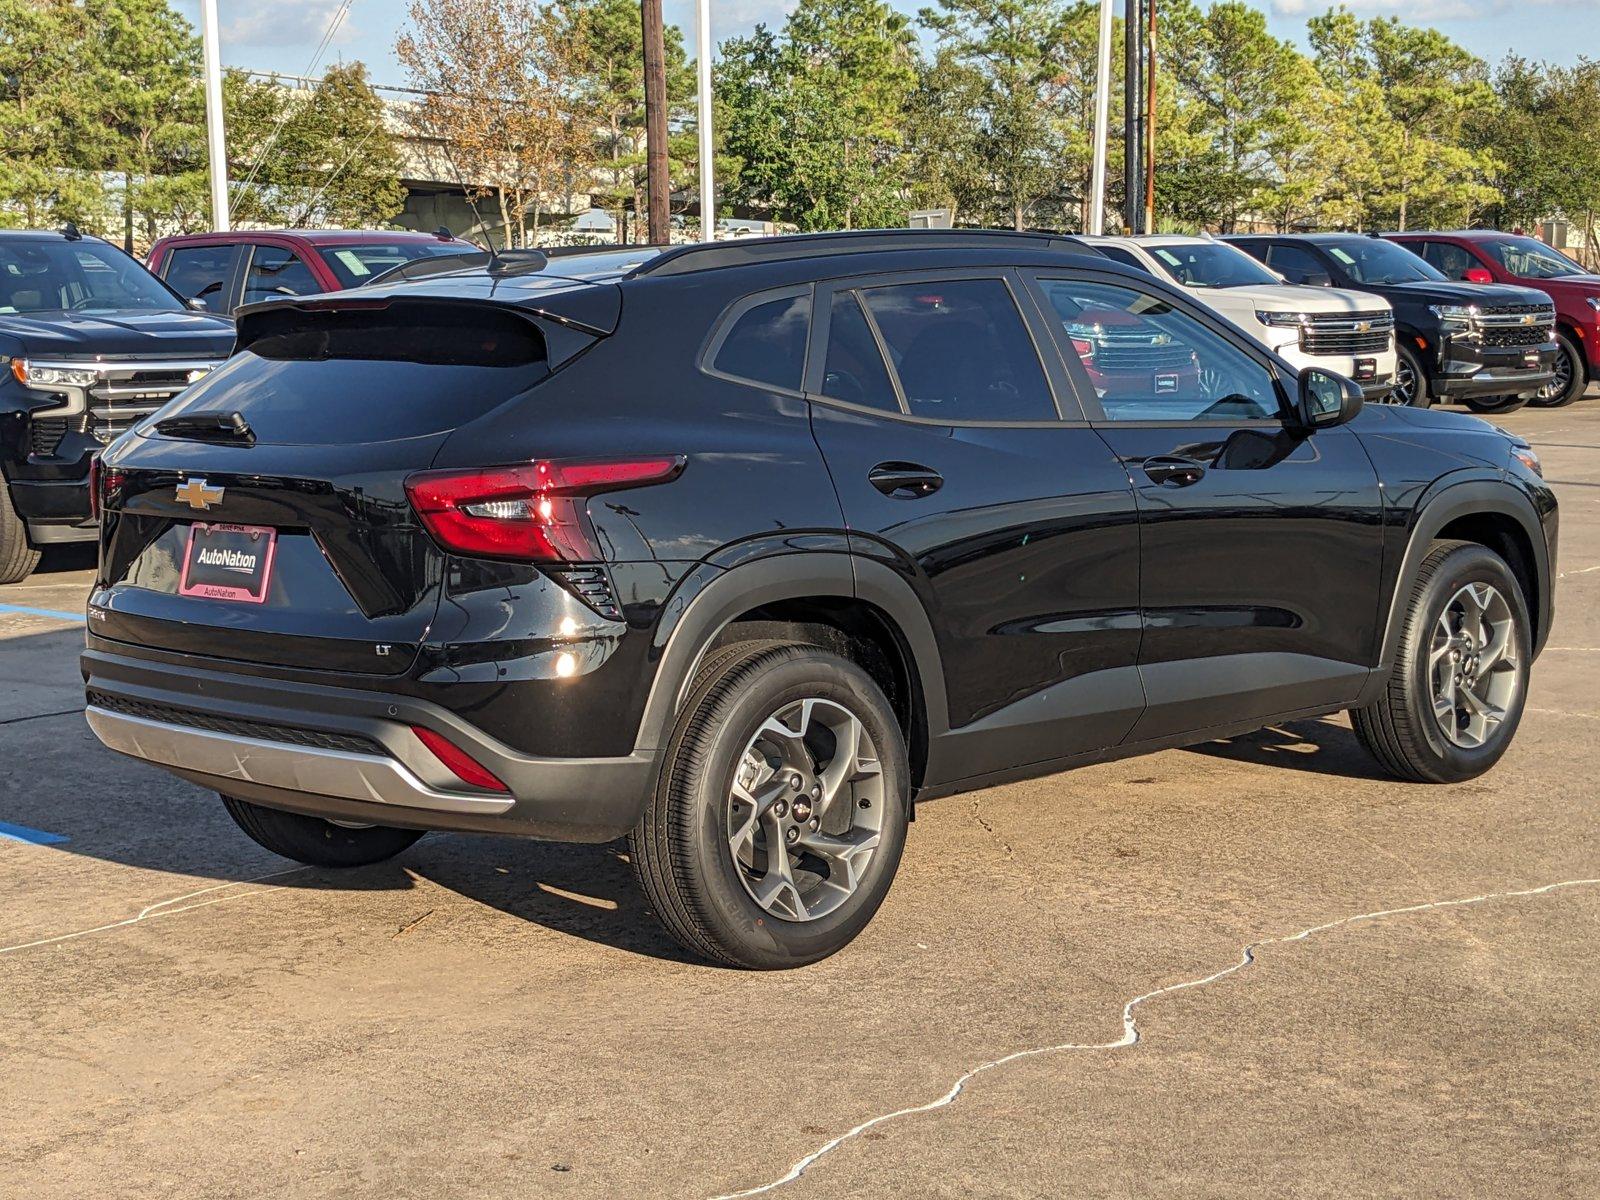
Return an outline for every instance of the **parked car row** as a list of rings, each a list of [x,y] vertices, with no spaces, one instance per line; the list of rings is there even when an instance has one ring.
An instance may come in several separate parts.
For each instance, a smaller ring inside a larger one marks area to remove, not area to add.
[[[221,363],[233,344],[232,314],[251,305],[361,287],[437,259],[441,271],[482,261],[477,246],[449,235],[388,231],[241,231],[168,237],[152,247],[148,270],[113,246],[70,229],[59,233],[0,232],[0,366],[10,367],[0,378],[0,581],[15,581],[32,570],[42,545],[95,537],[87,484],[90,462],[113,438]],[[1482,413],[1506,412],[1523,403],[1570,404],[1600,372],[1600,278],[1532,238],[1479,231],[1395,234],[1386,240],[1356,235],[1088,238],[1077,245],[1180,287],[1297,367],[1319,366],[1357,381],[1368,400],[1425,406],[1437,399],[1459,401]],[[1146,335],[1108,325],[1078,329],[1087,371],[1109,393],[1132,377],[1161,388],[1182,390],[1193,379],[1215,390],[1221,381],[1198,379],[1203,366]]]

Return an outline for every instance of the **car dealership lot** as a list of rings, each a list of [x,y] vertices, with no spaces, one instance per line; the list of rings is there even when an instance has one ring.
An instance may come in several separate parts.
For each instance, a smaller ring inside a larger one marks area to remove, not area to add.
[[[1381,779],[1339,718],[930,803],[913,826],[902,873],[882,913],[850,949],[816,966],[782,975],[720,971],[686,960],[643,914],[619,847],[566,847],[434,834],[393,862],[348,873],[294,868],[245,839],[212,795],[101,749],[83,725],[75,659],[88,574],[83,554],[55,556],[25,585],[0,589],[0,823],[0,994],[5,1090],[0,1195],[713,1196],[760,1187],[875,1117],[940,1102],[966,1073],[985,1066],[948,1105],[878,1123],[839,1143],[775,1195],[829,1196],[1378,1194],[1584,1196],[1600,1193],[1600,1029],[1592,1018],[1600,975],[1600,692],[1600,403],[1521,411],[1500,422],[1534,442],[1564,503],[1557,624],[1534,674],[1528,717],[1504,764],[1482,780],[1444,788]],[[1139,1042],[1126,1045],[1123,1005],[1153,990],[1205,979],[1240,964],[1242,948],[1343,919],[1432,904],[1266,944],[1240,969],[1138,1004]]]

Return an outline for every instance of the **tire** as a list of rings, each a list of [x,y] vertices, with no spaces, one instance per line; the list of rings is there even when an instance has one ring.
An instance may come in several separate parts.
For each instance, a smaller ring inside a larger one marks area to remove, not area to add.
[[[1490,769],[1508,749],[1524,710],[1531,659],[1531,624],[1521,587],[1502,558],[1476,542],[1440,541],[1431,548],[1411,586],[1400,642],[1386,689],[1372,705],[1350,712],[1358,739],[1388,771],[1401,778],[1421,782],[1452,783],[1475,778]],[[1486,595],[1485,588],[1499,598],[1486,606],[1495,619],[1478,621],[1479,633],[1472,632],[1468,612]],[[1477,673],[1476,682],[1442,688],[1439,681],[1470,677],[1469,663]],[[1452,698],[1448,718],[1435,714],[1443,690]],[[1500,713],[1497,719],[1478,721],[1484,702]],[[1494,667],[1487,663],[1494,645],[1503,646],[1504,655]],[[1477,648],[1460,644],[1463,633],[1472,634]],[[1468,605],[1460,600],[1470,587],[1475,595]],[[1492,639],[1480,636],[1485,629],[1496,632]],[[1445,630],[1454,627],[1455,636],[1445,637]],[[1457,658],[1441,647],[1454,647]]]
[[[1584,394],[1588,384],[1588,377],[1583,358],[1574,342],[1564,333],[1557,331],[1555,337],[1557,344],[1557,379],[1539,391],[1530,402],[1535,406],[1545,408],[1563,407],[1574,402]]]
[[[1515,395],[1505,395],[1501,396],[1463,398],[1462,403],[1473,412],[1485,415],[1501,415],[1516,411],[1529,402],[1528,398]]]
[[[16,512],[9,495],[9,488],[0,479],[0,584],[12,584],[21,582],[35,570],[40,559],[40,552],[30,546],[25,524]]]
[[[1429,408],[1434,402],[1429,390],[1428,377],[1420,359],[1412,349],[1396,338],[1397,365],[1394,388],[1379,399],[1380,403],[1423,408]]]
[[[223,795],[221,799],[229,814],[244,832],[260,845],[279,855],[311,866],[341,868],[364,866],[386,860],[406,849],[423,836],[423,831],[380,826],[348,827],[319,818],[270,808]]]
[[[869,675],[853,662],[815,646],[767,640],[721,650],[700,669],[671,736],[658,787],[629,840],[630,860],[645,899],[671,935],[688,950],[716,964],[753,969],[791,968],[818,961],[848,945],[869,922],[889,890],[904,847],[909,809],[909,770],[902,732],[885,695]],[[837,754],[854,721],[857,763],[847,770]],[[783,846],[782,871],[769,848]]]

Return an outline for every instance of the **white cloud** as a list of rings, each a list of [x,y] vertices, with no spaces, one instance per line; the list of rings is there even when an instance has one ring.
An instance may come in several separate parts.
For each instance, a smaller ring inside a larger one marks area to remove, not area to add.
[[[308,59],[321,42],[336,14],[341,14],[330,44],[337,45],[354,40],[358,33],[343,0],[233,0],[227,10],[230,18],[222,32],[223,42],[249,46],[304,47]]]
[[[1501,17],[1509,12],[1533,7],[1548,8],[1589,7],[1594,0],[1467,0],[1343,0],[1344,6],[1361,15],[1396,15],[1412,24],[1440,20],[1489,20]],[[1324,12],[1330,7],[1328,0],[1271,0],[1271,9],[1274,15],[1282,17],[1306,17]]]

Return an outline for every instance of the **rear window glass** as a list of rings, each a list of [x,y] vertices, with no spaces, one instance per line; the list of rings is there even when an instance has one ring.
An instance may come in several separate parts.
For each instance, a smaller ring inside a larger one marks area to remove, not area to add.
[[[755,305],[738,317],[719,347],[712,365],[718,372],[754,382],[799,391],[803,374],[809,322],[810,296],[802,293]]]
[[[453,241],[434,240],[429,242],[362,243],[352,245],[320,248],[322,260],[333,270],[343,288],[356,287],[409,262],[421,258],[472,252],[476,247]]]
[[[302,311],[286,306],[247,315],[241,323],[238,353],[160,414],[242,413],[261,443],[326,444],[397,439],[443,432],[473,420],[536,384],[548,374],[543,341],[537,327],[515,315],[489,308],[463,305],[395,304],[383,309]]]

